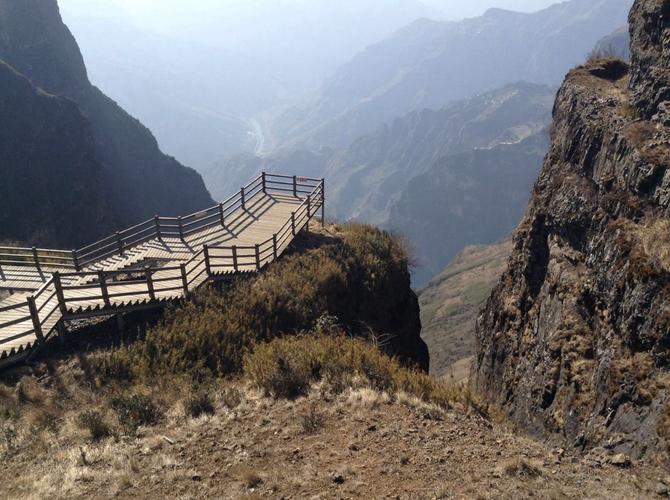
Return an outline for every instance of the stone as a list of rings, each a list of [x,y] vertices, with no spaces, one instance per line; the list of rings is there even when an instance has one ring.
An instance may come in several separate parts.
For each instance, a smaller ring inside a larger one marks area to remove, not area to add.
[[[609,460],[611,464],[620,467],[629,467],[631,464],[630,458],[624,454],[620,453],[613,456]]]

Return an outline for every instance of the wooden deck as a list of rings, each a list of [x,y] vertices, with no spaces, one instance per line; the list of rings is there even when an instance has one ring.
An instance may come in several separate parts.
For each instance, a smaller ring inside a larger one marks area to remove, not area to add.
[[[22,249],[0,249],[0,289],[17,292],[0,302],[0,361],[24,357],[46,340],[64,319],[114,314],[146,307],[154,307],[183,298],[209,280],[222,278],[231,274],[256,272],[281,256],[297,234],[319,211],[322,219],[324,206],[324,180],[263,174],[234,196],[213,208],[182,218],[156,218],[114,235],[78,251]]]

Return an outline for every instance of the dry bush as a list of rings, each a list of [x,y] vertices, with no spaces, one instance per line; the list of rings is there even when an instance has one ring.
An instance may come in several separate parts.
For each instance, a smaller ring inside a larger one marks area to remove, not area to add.
[[[351,377],[362,377],[374,390],[393,392],[402,391],[444,408],[462,396],[461,390],[448,386],[424,373],[404,367],[396,360],[380,352],[371,344],[361,339],[347,337],[343,335],[320,335],[315,334],[276,339],[268,343],[257,345],[251,353],[245,357],[245,372],[250,381],[267,395],[279,398],[295,397],[306,394],[312,384],[338,377],[347,372]]]
[[[619,60],[623,62],[624,58],[624,54],[620,52],[612,45],[608,46],[598,50],[594,50],[588,54],[587,59],[587,63],[592,63],[605,60]]]
[[[514,459],[508,462],[503,465],[503,470],[506,475],[514,477],[527,478],[536,478],[542,476],[542,470],[538,467],[527,461],[519,457],[518,459]]]
[[[91,439],[97,441],[109,436],[113,435],[112,428],[107,421],[105,416],[100,410],[86,410],[78,415],[77,421],[78,425],[84,430],[88,432]]]
[[[255,488],[261,485],[264,481],[261,475],[254,469],[250,467],[245,465],[240,465],[235,472],[235,474],[243,483],[246,488],[250,489]]]
[[[211,394],[207,391],[201,390],[189,396],[183,403],[184,411],[186,415],[195,418],[205,415],[212,415],[215,413],[214,402]]]
[[[323,428],[325,424],[325,415],[319,411],[315,404],[311,404],[308,410],[300,415],[300,422],[302,430],[306,434],[315,434]]]
[[[243,396],[240,390],[235,387],[226,388],[221,394],[220,397],[221,404],[225,407],[229,409],[235,409],[241,404],[243,400]]]
[[[368,329],[389,334],[401,345],[407,332],[414,333],[414,320],[408,312],[413,310],[414,298],[410,291],[409,259],[400,242],[389,233],[361,225],[348,225],[342,238],[329,240],[327,244],[285,257],[259,276],[239,279],[221,292],[210,288],[201,290],[182,306],[169,311],[160,325],[150,331],[145,341],[92,359],[100,378],[125,382],[154,379],[157,375],[185,374],[197,380],[237,373],[242,369],[243,355],[254,343],[270,340],[279,336],[314,329],[318,320],[326,315],[337,317],[343,328],[352,335],[367,335]]]
[[[119,423],[128,430],[133,431],[142,426],[154,425],[160,422],[163,415],[162,409],[153,400],[150,396],[142,394],[131,394],[115,395],[111,400],[111,406],[118,415]]]

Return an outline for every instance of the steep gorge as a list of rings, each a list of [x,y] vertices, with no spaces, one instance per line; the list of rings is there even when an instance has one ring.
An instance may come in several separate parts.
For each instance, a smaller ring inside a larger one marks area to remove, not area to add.
[[[213,203],[199,175],[194,171],[181,165],[174,159],[162,154],[151,132],[90,83],[81,54],[74,38],[62,21],[56,0],[0,0],[0,59],[32,83],[35,93],[47,93],[69,102],[78,109],[88,126],[96,167],[91,167],[87,175],[97,180],[97,188],[91,184],[87,185],[85,199],[73,200],[72,209],[95,212],[96,203],[85,202],[90,197],[107,202],[101,214],[112,227],[128,226],[154,215],[180,215],[195,211]],[[55,188],[60,186],[52,196],[68,199],[66,185],[75,187],[88,183],[86,170],[73,175],[71,165],[59,161],[59,154],[54,154],[48,177],[40,179],[41,172],[29,160],[21,165],[13,165],[9,175],[26,177],[26,183],[18,185],[13,195],[25,203],[36,198],[40,193],[30,185],[53,181]],[[100,235],[109,229],[105,224],[91,227],[84,224],[76,236],[59,238],[42,238],[45,244],[76,244]],[[30,143],[20,141],[10,143],[11,147],[3,152],[3,164],[7,169],[8,159],[30,156]],[[14,99],[13,104],[22,108],[24,117],[30,121],[33,111],[28,102]],[[3,207],[3,217],[17,217],[23,206],[20,202],[17,206]],[[3,225],[0,238],[20,238],[30,236],[6,230]],[[3,125],[8,132],[21,124],[8,119]],[[60,144],[64,151],[72,146],[66,139]],[[2,87],[0,95],[7,97],[8,87]],[[39,227],[33,231],[37,234],[47,231]],[[49,221],[34,221],[46,227]]]
[[[668,405],[670,342],[670,117],[670,0],[637,0],[630,14],[632,65],[613,59],[594,61],[570,72],[559,92],[555,106],[551,146],[526,215],[516,233],[510,266],[490,298],[477,324],[477,354],[471,377],[474,387],[505,409],[512,419],[536,435],[561,436],[582,447],[599,445],[638,456],[665,450],[670,431],[670,412]]]

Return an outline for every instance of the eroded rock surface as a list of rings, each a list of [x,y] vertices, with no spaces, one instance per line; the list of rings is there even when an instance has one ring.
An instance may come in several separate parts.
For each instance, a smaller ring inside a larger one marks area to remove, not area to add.
[[[670,353],[670,131],[668,127],[670,7],[670,0],[638,0],[631,11],[632,67],[618,60],[594,61],[569,73],[556,99],[551,147],[525,217],[517,232],[509,267],[479,318],[477,330],[477,352],[471,382],[491,401],[501,405],[516,422],[534,434],[564,436],[580,447],[600,445],[637,456],[664,451],[670,426],[667,405],[668,362]]]

